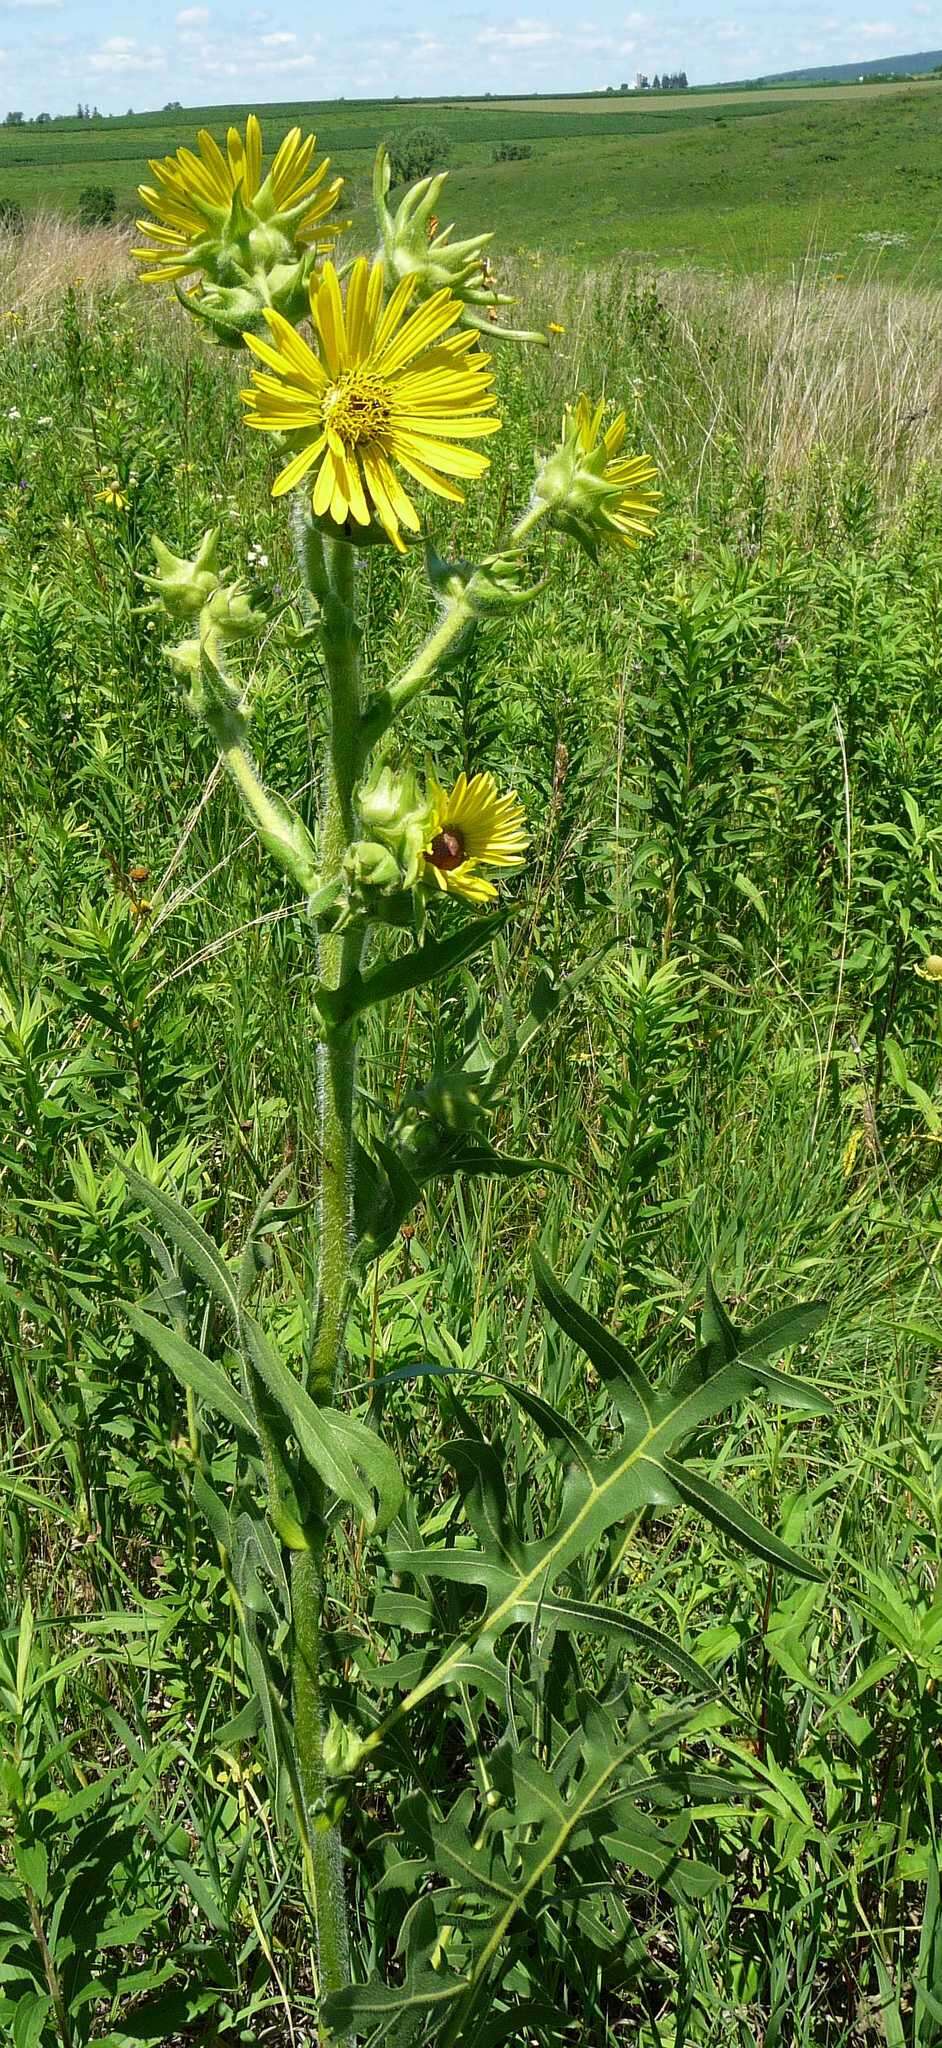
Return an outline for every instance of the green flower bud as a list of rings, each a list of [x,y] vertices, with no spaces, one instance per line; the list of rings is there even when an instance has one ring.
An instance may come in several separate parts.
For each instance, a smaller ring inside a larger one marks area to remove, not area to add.
[[[402,877],[395,853],[386,846],[374,841],[356,841],[346,848],[343,864],[345,880],[352,894],[360,896],[371,891],[386,893],[397,891],[402,887]]]
[[[201,630],[205,640],[213,633],[224,643],[244,638],[257,636],[264,628],[266,621],[263,614],[253,610],[245,585],[238,581],[218,587],[201,612]]]
[[[395,870],[395,882],[391,878],[388,862],[373,861],[373,872],[368,876],[364,868],[362,845],[349,851],[358,853],[357,881],[374,888],[408,890],[415,887],[432,828],[434,812],[431,800],[419,787],[414,770],[409,765],[399,770],[380,762],[357,792],[357,809],[370,843],[386,853]]]
[[[155,534],[151,539],[157,563],[157,573],[152,576],[142,576],[141,581],[155,596],[171,617],[183,620],[197,617],[205,604],[219,590],[220,580],[217,563],[218,529],[212,529],[205,533],[193,560],[174,554]]]
[[[176,286],[176,296],[187,312],[210,329],[215,339],[227,347],[243,348],[245,333],[255,333],[267,339],[268,328],[263,315],[266,307],[274,308],[295,326],[309,315],[309,282],[316,267],[316,254],[312,252],[296,262],[277,261],[265,272],[264,286],[232,260],[222,266],[234,281],[228,284],[209,282],[193,291]],[[284,244],[282,255],[289,250]]]
[[[345,1724],[335,1710],[331,1708],[323,1744],[323,1762],[326,1775],[331,1778],[345,1777],[355,1771],[358,1765],[363,1746],[361,1738]]]
[[[524,555],[511,551],[485,558],[479,565],[468,561],[446,562],[426,543],[426,568],[431,585],[446,606],[461,601],[475,617],[528,604],[546,587],[546,578],[534,583],[529,580],[530,573]]]
[[[407,192],[393,214],[386,200],[392,178],[388,149],[381,144],[374,161],[373,200],[380,236],[379,258],[384,262],[387,288],[391,290],[405,277],[415,277],[417,298],[425,299],[446,287],[463,305],[461,325],[475,327],[494,337],[544,343],[547,337],[542,332],[506,329],[497,324],[497,307],[514,303],[511,296],[499,293],[490,278],[486,251],[493,234],[485,232],[457,242],[451,242],[452,225],[438,229],[436,209],[447,180],[447,172],[422,179]]]
[[[471,1073],[465,1069],[453,1069],[434,1074],[418,1093],[417,1099],[437,1122],[451,1132],[466,1133],[479,1125],[482,1117],[492,1108],[493,1089],[487,1075]]]

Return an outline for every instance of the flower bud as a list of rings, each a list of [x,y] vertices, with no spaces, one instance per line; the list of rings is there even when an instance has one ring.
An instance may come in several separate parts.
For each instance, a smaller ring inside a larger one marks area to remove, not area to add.
[[[212,529],[205,533],[193,560],[175,554],[155,535],[151,538],[157,565],[157,573],[152,576],[141,576],[145,588],[153,591],[160,604],[173,618],[184,620],[197,617],[205,604],[219,590],[220,578],[217,565],[218,529]]]
[[[343,864],[345,880],[352,895],[361,896],[371,891],[386,894],[398,891],[403,885],[400,868],[394,852],[376,841],[355,841],[345,851]]]
[[[474,1073],[462,1068],[435,1073],[417,1094],[417,1099],[434,1119],[450,1132],[464,1134],[477,1127],[483,1117],[492,1107],[493,1089],[487,1075]]]
[[[330,1779],[347,1776],[357,1768],[363,1745],[360,1737],[343,1722],[335,1710],[331,1708],[323,1741],[323,1761],[325,1773]]]
[[[510,296],[499,293],[490,277],[486,248],[493,238],[490,232],[451,242],[452,225],[438,228],[437,207],[448,173],[424,178],[408,190],[393,215],[387,200],[392,174],[388,149],[381,145],[374,160],[373,199],[380,236],[379,257],[384,262],[387,289],[392,290],[405,276],[416,278],[416,298],[422,300],[445,288],[464,306],[459,324],[480,329],[492,337],[545,343],[544,333],[502,328],[497,322],[496,308],[514,303]]]
[[[356,852],[357,881],[373,888],[407,890],[414,888],[418,880],[423,856],[431,827],[433,807],[424,790],[420,790],[414,770],[408,765],[398,770],[380,762],[357,792],[358,813],[375,851],[384,851],[388,858],[382,862],[365,856],[362,842],[349,853]],[[390,875],[389,860],[393,866],[395,879]]]

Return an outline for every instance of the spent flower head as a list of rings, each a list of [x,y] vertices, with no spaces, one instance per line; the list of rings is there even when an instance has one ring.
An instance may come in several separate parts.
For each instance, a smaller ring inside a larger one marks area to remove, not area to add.
[[[173,283],[187,309],[210,325],[220,339],[238,346],[247,327],[259,324],[262,306],[274,305],[290,320],[305,316],[308,284],[320,253],[331,246],[343,224],[327,220],[337,204],[343,180],[327,178],[329,158],[311,166],[317,139],[294,127],[284,139],[265,174],[261,127],[256,115],[250,115],[244,137],[236,127],[229,128],[225,153],[206,129],[197,134],[198,154],[183,146],[166,158],[150,161],[155,183],[138,188],[150,212],[138,224],[153,245],[134,250],[144,282]],[[185,293],[179,289],[186,278],[194,281]]]
[[[564,415],[561,440],[553,454],[544,461],[537,476],[534,496],[549,505],[551,523],[576,539],[594,559],[599,541],[612,540],[634,548],[650,531],[659,506],[660,493],[654,488],[656,469],[648,455],[622,456],[626,433],[625,413],[620,413],[604,428],[605,401],[593,404],[584,394]]]
[[[384,268],[359,257],[347,277],[345,300],[333,264],[327,261],[309,296],[316,348],[312,348],[277,311],[266,311],[269,341],[246,335],[246,342],[263,367],[253,371],[253,385],[243,393],[249,426],[287,437],[295,452],[274,483],[273,496],[293,490],[314,470],[311,499],[314,515],[356,540],[385,537],[402,551],[401,527],[418,533],[420,520],[397,469],[438,496],[460,504],[464,497],[454,478],[473,479],[487,471],[487,456],[464,445],[498,431],[490,360],[478,349],[475,335],[455,331],[461,306],[445,289],[414,309],[415,279],[405,277],[384,304]]]

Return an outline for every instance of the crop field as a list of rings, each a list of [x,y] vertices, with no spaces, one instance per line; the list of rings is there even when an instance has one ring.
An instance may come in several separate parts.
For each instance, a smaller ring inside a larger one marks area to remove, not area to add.
[[[287,450],[245,424],[246,352],[214,345],[168,290],[132,281],[127,234],[43,215],[0,243],[0,2039],[38,2048],[939,2048],[942,2043],[942,1038],[942,361],[933,134],[938,87],[777,97],[771,107],[443,108],[461,228],[500,226],[494,262],[529,344],[491,334],[496,400],[474,388],[485,433],[457,442],[471,356],[423,312],[435,404],[419,413],[404,327],[335,361],[336,311],[318,298],[318,358],[291,446],[303,444],[330,370],[331,434],[291,497],[270,494]],[[55,197],[104,179],[129,198],[142,158],[186,138],[159,118],[43,135]],[[317,125],[365,202],[368,154],[386,109],[337,109]],[[373,524],[310,511],[335,448],[332,505],[373,433],[400,481],[362,459]],[[38,136],[1,134],[0,193],[39,194]],[[533,135],[532,160],[492,165],[496,137]],[[609,521],[630,502],[643,529],[626,549]]]
[[[788,275],[814,250],[824,277],[849,271],[934,282],[942,280],[938,135],[942,103],[942,80],[875,85],[550,100],[302,104],[271,108],[266,118],[273,133],[297,120],[319,129],[360,210],[368,205],[371,160],[378,140],[419,123],[432,125],[451,145],[449,201],[459,222],[488,220],[505,247],[572,255],[585,263],[626,257],[650,264]],[[84,186],[103,183],[114,191],[121,214],[132,217],[147,158],[170,151],[202,119],[220,136],[230,120],[244,118],[244,108],[214,108],[94,122],[58,121],[44,128],[0,129],[0,196],[31,210],[75,211]],[[494,150],[511,143],[531,148],[530,159],[494,164]]]

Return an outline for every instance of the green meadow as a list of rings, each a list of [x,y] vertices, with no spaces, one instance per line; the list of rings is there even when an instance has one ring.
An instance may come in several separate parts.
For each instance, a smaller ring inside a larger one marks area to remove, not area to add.
[[[313,1374],[330,1162],[323,1133],[331,910],[270,858],[255,831],[217,752],[222,684],[179,589],[173,618],[152,599],[153,536],[190,558],[210,528],[255,628],[228,653],[258,775],[291,804],[297,839],[325,833],[324,752],[338,746],[336,612],[344,539],[320,593],[271,485],[284,455],[243,424],[246,357],[209,344],[170,294],[133,282],[124,228],[82,233],[68,214],[85,182],[112,183],[127,208],[144,159],[188,138],[192,115],[0,133],[0,188],[39,213],[0,241],[0,2014],[0,2039],[23,2048],[940,2048],[942,2041],[942,345],[938,290],[938,86],[638,103],[443,105],[459,224],[497,228],[496,271],[547,346],[493,346],[500,430],[461,505],[413,491],[433,551],[362,548],[354,649],[367,702],[402,674],[482,559],[521,605],[482,604],[408,713],[408,759],[517,791],[531,840],[519,870],[498,874],[505,922],[436,898],[423,937],[458,941],[425,976],[390,895],[361,967],[355,1220],[387,1219],[352,1272],[334,1409]],[[639,548],[582,553],[571,531],[531,531],[522,566],[496,561],[578,393],[605,394],[658,466],[660,514]],[[374,138],[416,108],[316,108],[322,143],[364,199]],[[349,1926],[349,1989],[311,1930],[326,1841]],[[317,1711],[304,1723],[305,1583],[318,1534]],[[313,1726],[333,1747],[298,1793],[297,1758]],[[676,1457],[658,1465],[665,1417],[684,1411]],[[491,164],[505,139],[532,140],[532,160]],[[268,138],[306,108],[266,113]]]
[[[460,224],[488,219],[505,248],[540,249],[585,261],[614,260],[787,274],[815,248],[832,268],[935,281],[942,276],[939,206],[942,179],[938,151],[942,81],[881,85],[550,100],[302,104],[271,107],[265,117],[272,133],[296,121],[319,129],[337,167],[350,180],[353,203],[367,204],[372,153],[382,136],[420,124],[434,126],[451,145],[449,203]],[[171,151],[199,120],[219,134],[246,111],[235,107],[0,130],[0,193],[27,208],[74,211],[85,184],[105,184],[114,190],[121,213],[131,217],[148,157]],[[526,144],[534,153],[525,161],[494,164],[494,149],[509,143]]]

